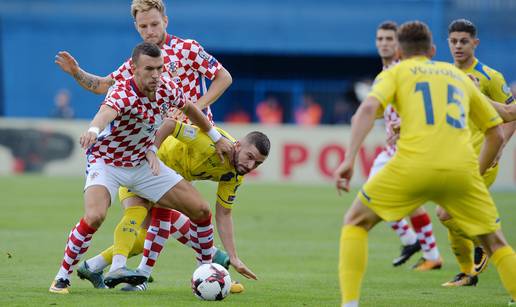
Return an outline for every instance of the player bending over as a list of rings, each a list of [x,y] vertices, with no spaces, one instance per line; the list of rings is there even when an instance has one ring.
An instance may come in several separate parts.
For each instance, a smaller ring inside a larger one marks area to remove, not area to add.
[[[166,165],[175,170],[187,180],[191,181],[200,180],[208,180],[218,182],[215,217],[220,239],[229,256],[228,262],[219,250],[215,251],[214,262],[221,258],[219,262],[227,266],[231,263],[236,270],[247,278],[256,279],[256,275],[239,259],[234,239],[232,212],[237,190],[242,183],[245,175],[263,163],[267,157],[270,149],[270,141],[263,133],[256,131],[250,133],[240,140],[236,141],[230,134],[221,129],[217,128],[222,135],[234,143],[234,155],[222,162],[216,153],[208,136],[200,132],[197,127],[179,123],[172,120],[166,120],[163,129],[158,133],[162,136],[171,135],[163,142],[158,152],[158,156]],[[122,187],[119,192],[121,202],[125,210],[124,216],[116,228],[114,245],[108,248],[100,254],[84,262],[78,269],[79,277],[88,279],[96,288],[105,288],[102,272],[110,263],[112,271],[124,264],[127,257],[138,255],[144,251],[144,241],[147,233],[145,227],[140,228],[147,214],[147,209],[153,204]],[[176,210],[168,210],[160,208],[152,208],[152,214],[170,214],[170,235],[180,242],[196,250],[197,262],[200,264],[204,255],[200,254],[197,242],[193,242],[189,233],[190,227],[190,219]],[[136,286],[129,285],[121,289],[130,291],[147,290],[147,282]],[[232,291],[237,292],[243,290],[241,285],[232,285]],[[145,271],[147,267],[143,261],[139,269]],[[122,264],[117,263],[119,257],[123,259]],[[161,143],[160,136],[155,141]],[[150,270],[145,276],[150,277]]]

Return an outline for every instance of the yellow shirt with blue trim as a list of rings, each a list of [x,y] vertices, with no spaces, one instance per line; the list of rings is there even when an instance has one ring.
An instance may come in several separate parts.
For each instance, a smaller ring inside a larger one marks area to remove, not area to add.
[[[401,117],[400,138],[397,143],[396,159],[407,165],[447,169],[457,169],[478,168],[477,156],[474,151],[471,141],[471,134],[467,122],[470,118],[482,131],[502,123],[501,119],[495,110],[466,74],[451,64],[437,61],[432,61],[425,57],[417,56],[403,61],[391,68],[380,73],[376,78],[369,96],[375,97],[381,104],[384,109],[390,103]]]
[[[227,157],[222,164],[214,145],[208,135],[200,131],[198,127],[181,123],[177,123],[173,134],[166,139],[161,145],[158,152],[158,156],[160,160],[183,176],[187,181],[202,180],[209,180],[218,182],[217,200],[223,207],[232,209],[236,194],[238,188],[243,181],[243,176],[238,174],[235,168]],[[237,142],[231,135],[222,129],[218,128],[216,129],[226,138],[233,142]]]
[[[461,70],[464,72],[472,75],[478,80],[480,89],[481,92],[495,102],[507,104],[515,103],[514,98],[502,74],[495,70],[480,62],[475,57],[473,64],[469,68]],[[481,130],[474,125],[471,125],[473,145],[477,154],[480,153],[484,139],[484,135]]]

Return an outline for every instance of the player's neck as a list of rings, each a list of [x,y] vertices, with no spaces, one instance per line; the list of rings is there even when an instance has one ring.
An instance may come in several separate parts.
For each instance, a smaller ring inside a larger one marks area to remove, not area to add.
[[[472,66],[475,60],[475,58],[472,54],[472,56],[463,61],[455,61],[455,66],[462,70],[467,69]]]
[[[396,60],[396,58],[394,57],[390,57],[388,58],[381,58],[383,66],[386,67],[388,67],[393,64]]]
[[[141,82],[135,78],[134,81],[137,88],[143,95],[149,99],[149,100],[154,101],[156,96],[156,92],[154,91],[150,91],[146,90],[143,86]]]
[[[159,46],[161,47],[162,46],[166,43],[168,35],[167,32],[165,32],[162,39],[158,45]]]

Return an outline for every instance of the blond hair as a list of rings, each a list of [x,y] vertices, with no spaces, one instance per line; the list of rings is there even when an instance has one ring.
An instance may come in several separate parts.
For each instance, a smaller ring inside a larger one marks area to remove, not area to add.
[[[158,10],[161,14],[163,16],[167,15],[166,14],[165,10],[165,6],[162,0],[133,0],[131,6],[131,13],[134,19],[135,18],[138,12],[143,12],[148,11],[154,8]]]

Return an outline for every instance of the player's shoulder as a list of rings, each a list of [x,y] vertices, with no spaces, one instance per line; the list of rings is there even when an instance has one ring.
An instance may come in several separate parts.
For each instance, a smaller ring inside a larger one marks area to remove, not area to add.
[[[134,89],[131,83],[131,79],[129,80],[117,80],[113,86],[109,89],[108,96],[115,98],[121,98],[133,96],[137,96],[137,94]]]
[[[196,40],[187,38],[183,38],[175,36],[172,36],[171,41],[171,45],[178,49],[189,49],[187,50],[203,48],[202,47]]]
[[[474,71],[483,78],[488,81],[497,81],[504,80],[503,74],[502,73],[478,60],[477,61],[477,62],[473,68]]]

